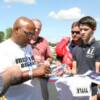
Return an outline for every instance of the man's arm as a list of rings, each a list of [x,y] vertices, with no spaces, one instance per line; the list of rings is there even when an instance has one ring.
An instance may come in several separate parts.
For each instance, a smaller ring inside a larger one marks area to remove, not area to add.
[[[96,62],[95,64],[96,68],[96,72],[100,72],[100,62]]]
[[[73,61],[72,72],[72,74],[76,74],[77,72],[77,62],[75,61]]]
[[[52,51],[51,52],[50,46],[47,40],[45,40],[46,46],[47,44],[46,51],[46,60],[51,64],[53,60],[53,56]]]
[[[43,76],[45,76],[45,75],[50,73],[50,68],[47,66],[43,65],[39,65],[38,68],[32,70],[31,76],[30,78],[30,73],[29,75],[30,71],[26,71],[22,72],[19,67],[19,66],[8,67],[4,72],[0,73],[0,96],[2,96],[7,90],[10,86],[20,84],[23,82],[24,82],[32,78],[37,78],[35,77],[39,78]]]

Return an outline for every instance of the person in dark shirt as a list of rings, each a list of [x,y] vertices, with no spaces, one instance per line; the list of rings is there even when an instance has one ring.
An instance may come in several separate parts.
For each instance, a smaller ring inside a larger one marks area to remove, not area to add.
[[[83,74],[89,70],[90,70],[94,71],[99,72],[100,64],[100,43],[95,40],[94,36],[93,36],[96,29],[96,23],[95,19],[90,16],[88,16],[81,18],[79,21],[80,30],[81,38],[83,43],[80,43],[82,44],[76,46],[73,50],[72,52],[74,61],[73,62],[73,67],[72,72],[75,74]],[[92,100],[97,100],[97,89],[96,85],[92,84]]]

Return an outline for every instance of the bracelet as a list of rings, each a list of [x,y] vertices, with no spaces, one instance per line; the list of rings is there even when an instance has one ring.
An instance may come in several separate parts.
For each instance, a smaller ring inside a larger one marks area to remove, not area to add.
[[[32,74],[32,70],[29,70],[29,78],[33,79],[31,78],[33,78]]]

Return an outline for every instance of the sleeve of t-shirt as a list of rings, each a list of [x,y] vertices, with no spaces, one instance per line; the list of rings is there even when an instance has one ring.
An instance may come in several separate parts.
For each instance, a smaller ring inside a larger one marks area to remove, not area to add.
[[[99,46],[96,50],[96,54],[95,59],[97,62],[100,62],[100,44]]]
[[[52,53],[49,46],[48,45],[47,51],[47,55],[48,57],[53,58]]]
[[[46,51],[46,55],[47,59],[48,57],[53,58],[53,56],[51,50],[49,46],[49,43],[45,40],[47,47]]]
[[[11,62],[9,58],[6,54],[1,54],[0,52],[0,72],[2,72],[9,66],[10,67],[11,66]]]

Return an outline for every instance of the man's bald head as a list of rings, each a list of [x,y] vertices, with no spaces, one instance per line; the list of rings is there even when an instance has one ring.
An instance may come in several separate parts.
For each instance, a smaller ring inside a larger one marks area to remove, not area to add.
[[[11,36],[11,39],[15,42],[21,46],[25,46],[29,43],[31,38],[35,35],[35,27],[31,19],[30,19],[26,17],[19,17],[15,22],[13,26],[13,32]]]
[[[15,30],[22,27],[26,27],[32,25],[34,28],[34,24],[33,24],[31,19],[24,17],[19,17],[15,22],[13,26],[13,30],[14,28]]]

